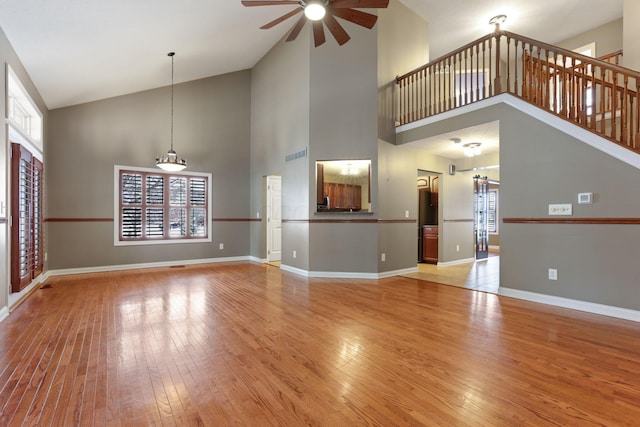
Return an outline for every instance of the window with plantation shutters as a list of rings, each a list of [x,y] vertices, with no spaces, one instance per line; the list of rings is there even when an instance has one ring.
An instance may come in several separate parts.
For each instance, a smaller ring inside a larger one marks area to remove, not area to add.
[[[18,292],[24,289],[43,269],[43,230],[42,226],[43,216],[42,206],[43,194],[43,164],[33,156],[31,152],[21,144],[11,143],[11,167],[12,181],[11,195],[12,199],[11,226],[11,282],[12,292]]]
[[[209,190],[209,174],[197,174],[167,173],[150,169],[116,167],[118,178],[117,191],[119,196],[118,205],[118,230],[116,244],[161,243],[184,241],[210,241]]]

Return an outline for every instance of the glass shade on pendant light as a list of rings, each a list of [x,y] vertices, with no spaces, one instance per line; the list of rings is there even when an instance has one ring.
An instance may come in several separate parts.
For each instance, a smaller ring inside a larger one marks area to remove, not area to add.
[[[304,9],[305,16],[310,20],[315,21],[321,20],[325,16],[326,12],[325,6],[323,2],[315,1],[307,3]]]
[[[171,79],[171,121],[170,148],[166,155],[156,158],[156,165],[163,170],[171,172],[175,172],[183,170],[187,167],[187,163],[185,159],[178,157],[173,147],[173,127],[174,105],[174,58],[175,52],[171,52],[167,55],[172,58]]]
[[[172,149],[170,149],[165,156],[160,157],[156,158],[156,165],[162,169],[166,171],[173,172],[184,170],[187,166],[186,160],[182,158],[178,158],[176,152]]]

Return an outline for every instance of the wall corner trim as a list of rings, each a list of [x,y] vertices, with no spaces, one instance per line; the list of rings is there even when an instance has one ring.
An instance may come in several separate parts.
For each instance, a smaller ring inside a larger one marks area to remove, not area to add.
[[[1,322],[6,319],[9,315],[10,312],[9,311],[8,307],[2,307],[0,310],[0,322]]]
[[[570,309],[622,319],[636,322],[640,322],[640,311],[623,308],[584,301],[549,295],[520,290],[509,288],[500,287],[498,294],[502,296],[530,301]]]

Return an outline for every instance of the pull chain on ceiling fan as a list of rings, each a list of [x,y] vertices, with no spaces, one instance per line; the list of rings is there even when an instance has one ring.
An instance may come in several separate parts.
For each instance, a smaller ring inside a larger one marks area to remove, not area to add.
[[[242,4],[247,7],[258,6],[285,5],[297,5],[295,9],[260,27],[262,29],[268,29],[304,11],[304,13],[293,27],[286,41],[295,40],[307,21],[311,20],[315,47],[321,46],[325,41],[324,26],[327,27],[340,46],[351,39],[343,27],[336,19],[337,17],[369,29],[373,28],[377,20],[377,16],[363,11],[355,10],[361,8],[384,8],[388,7],[389,0],[302,0],[298,1],[292,0],[242,0]]]

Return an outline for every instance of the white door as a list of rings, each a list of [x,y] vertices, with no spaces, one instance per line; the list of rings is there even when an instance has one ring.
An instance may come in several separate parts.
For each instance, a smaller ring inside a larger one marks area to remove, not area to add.
[[[267,179],[267,261],[281,261],[281,176],[268,176]]]

